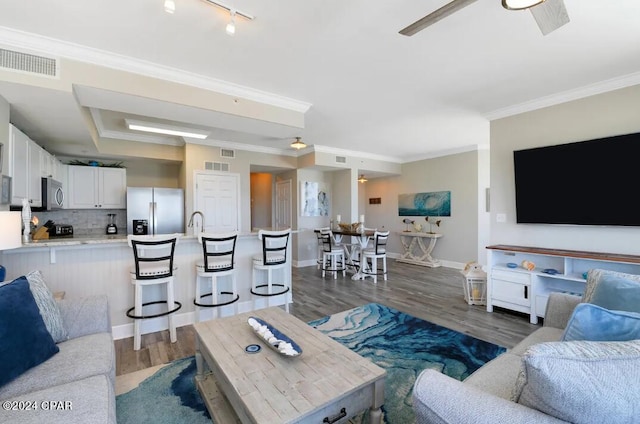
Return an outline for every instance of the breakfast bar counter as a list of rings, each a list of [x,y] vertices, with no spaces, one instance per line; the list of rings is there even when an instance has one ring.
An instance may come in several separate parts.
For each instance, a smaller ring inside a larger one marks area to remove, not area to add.
[[[133,265],[133,255],[125,234],[112,236],[58,238],[29,242],[19,248],[2,252],[1,263],[7,268],[7,281],[36,269],[41,271],[48,286],[53,292],[64,291],[66,298],[76,298],[90,295],[108,294],[114,339],[133,336],[133,321],[124,314],[134,305],[133,287],[130,282],[130,270]],[[195,236],[190,234],[180,237],[175,252],[175,264],[178,268],[175,274],[175,297],[183,306],[173,317],[178,326],[195,323],[195,309],[194,305],[196,276],[196,263],[202,259],[202,248]],[[235,260],[238,292],[240,299],[237,303],[239,313],[254,310],[254,297],[250,293],[252,278],[253,256],[261,253],[262,247],[256,233],[240,233],[237,240]],[[283,295],[255,299],[255,308],[284,305],[286,301],[291,302],[291,291]],[[143,320],[143,333],[167,328],[166,317]],[[216,315],[225,316],[233,314],[235,305],[218,308],[207,308],[203,311],[202,320]],[[148,294],[151,299],[164,297],[161,287],[155,287]],[[286,267],[284,278],[291,279],[291,267]],[[291,239],[287,254],[291,258]]]

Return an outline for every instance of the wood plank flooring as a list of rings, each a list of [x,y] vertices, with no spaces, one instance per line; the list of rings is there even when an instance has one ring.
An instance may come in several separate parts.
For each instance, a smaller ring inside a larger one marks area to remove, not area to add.
[[[463,299],[463,279],[459,270],[448,268],[431,268],[399,263],[389,258],[388,263],[389,272],[387,282],[380,277],[376,286],[370,279],[363,281],[352,281],[348,272],[346,278],[339,275],[336,280],[328,276],[324,280],[316,267],[294,268],[292,273],[294,302],[290,309],[293,315],[306,322],[368,303],[380,303],[409,314],[480,339],[510,348],[540,326],[529,324],[528,316],[503,310],[487,313],[484,306],[468,305]],[[168,331],[142,335],[142,348],[138,351],[133,351],[133,337],[115,341],[116,359],[116,374],[121,375],[165,363],[194,354],[195,342],[195,332],[192,325],[177,328],[178,342],[170,344]]]

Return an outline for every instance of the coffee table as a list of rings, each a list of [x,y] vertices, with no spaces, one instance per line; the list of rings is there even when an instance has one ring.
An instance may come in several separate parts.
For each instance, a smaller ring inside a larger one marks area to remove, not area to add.
[[[251,312],[194,324],[196,332],[196,359],[197,367],[196,384],[211,415],[217,423],[343,423],[364,410],[370,408],[370,423],[381,423],[381,407],[384,401],[384,380],[386,371],[303,322],[278,307],[273,307]],[[250,316],[261,318],[295,341],[304,352],[298,357],[286,357],[271,349],[255,334],[247,322]],[[257,344],[263,348],[257,353],[245,353],[245,346]]]

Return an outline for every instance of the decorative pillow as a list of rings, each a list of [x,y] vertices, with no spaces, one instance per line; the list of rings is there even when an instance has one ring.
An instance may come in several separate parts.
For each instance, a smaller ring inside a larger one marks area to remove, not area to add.
[[[598,284],[594,288],[590,303],[600,306],[607,309],[640,313],[640,282],[614,275],[604,274],[600,279]]]
[[[601,342],[579,341],[541,343],[530,347],[523,356],[522,367],[512,396],[512,400],[560,419],[571,422],[616,424],[621,423],[636,423],[640,413],[640,340],[624,342]]]
[[[68,334],[63,322],[59,308],[51,292],[45,283],[40,271],[35,270],[27,274],[25,278],[29,281],[29,286],[44,322],[54,341],[57,343],[68,339]]]
[[[620,311],[610,311],[594,304],[580,303],[574,310],[569,320],[562,337],[561,341],[585,340],[590,341],[624,341],[640,339],[640,313]]]
[[[26,277],[22,277],[0,287],[0,386],[10,382],[29,369],[47,360],[59,351],[44,323],[30,289]]]
[[[592,298],[596,287],[599,285],[603,278],[610,276],[623,278],[630,281],[640,283],[640,275],[630,274],[620,272],[598,269],[592,269],[588,271],[588,272],[585,292],[581,301],[587,303],[592,303]]]

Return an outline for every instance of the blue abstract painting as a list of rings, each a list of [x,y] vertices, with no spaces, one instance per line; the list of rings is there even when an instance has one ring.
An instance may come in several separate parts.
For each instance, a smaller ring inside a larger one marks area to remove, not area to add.
[[[439,192],[433,192],[406,194],[400,194],[398,197],[398,204],[399,216],[428,216],[432,217],[451,216],[451,191],[441,191]]]

